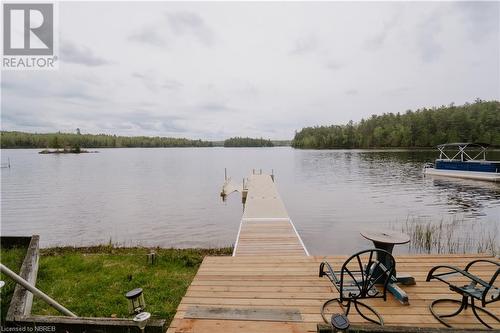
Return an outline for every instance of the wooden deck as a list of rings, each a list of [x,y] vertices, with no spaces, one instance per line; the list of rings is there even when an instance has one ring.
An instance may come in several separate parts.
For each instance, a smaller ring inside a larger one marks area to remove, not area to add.
[[[178,308],[176,316],[167,333],[182,332],[212,333],[217,332],[316,332],[316,324],[322,322],[320,311],[323,302],[338,295],[327,279],[318,277],[318,266],[322,260],[327,259],[338,268],[347,256],[318,257],[296,256],[239,256],[235,257],[206,257],[195,278]],[[409,294],[410,306],[402,305],[390,294],[386,302],[380,299],[366,301],[381,313],[387,326],[428,327],[444,327],[430,315],[428,306],[433,299],[446,297],[458,299],[457,294],[451,292],[444,284],[437,282],[425,282],[426,275],[430,268],[439,264],[450,264],[462,267],[472,259],[485,256],[477,255],[423,255],[419,256],[397,256],[398,272],[409,273],[415,277],[417,284],[413,286],[401,286]],[[219,318],[206,319],[186,317],[186,311],[195,306],[209,308],[228,308],[242,312],[254,309],[281,311],[298,310],[301,316],[301,322],[274,321],[268,317],[261,320],[233,320],[230,312],[226,313],[222,312]],[[464,313],[448,321],[459,328],[482,328],[469,309]],[[493,267],[481,264],[474,273],[484,277],[493,275]],[[348,316],[352,324],[367,324],[355,311]],[[487,309],[500,316],[500,302],[489,305]],[[444,312],[452,312],[453,306],[443,305]],[[340,308],[332,305],[331,312],[340,312]],[[494,326],[500,329],[500,324]]]
[[[316,332],[316,325],[323,322],[320,311],[324,302],[339,295],[328,279],[318,277],[319,263],[325,259],[338,269],[348,256],[310,256],[285,209],[271,177],[266,175],[251,175],[246,183],[247,196],[233,257],[206,257],[180,304],[167,333],[213,333],[217,332],[282,333]],[[460,298],[443,284],[435,281],[425,282],[426,275],[433,266],[447,264],[463,267],[473,259],[488,256],[476,255],[423,255],[419,256],[396,256],[398,274],[406,273],[415,277],[416,285],[401,287],[409,296],[410,305],[403,305],[390,294],[385,302],[381,299],[366,300],[383,316],[386,327],[444,327],[431,314],[428,308],[431,301],[438,298]],[[483,328],[469,309],[448,321],[453,325],[460,328]],[[472,273],[485,278],[493,274],[494,266],[479,263]],[[352,325],[368,324],[353,310],[348,316]],[[494,313],[500,316],[500,301],[487,307]],[[327,313],[339,313],[342,309],[332,304]],[[445,304],[441,307],[445,313],[451,313],[455,307]],[[486,317],[485,320],[500,329],[500,325]],[[458,277],[450,278],[460,281]]]
[[[237,256],[250,255],[271,255],[286,256],[309,255],[288,214],[270,175],[252,175],[247,179],[246,186],[247,193],[245,207],[238,234],[233,255]]]

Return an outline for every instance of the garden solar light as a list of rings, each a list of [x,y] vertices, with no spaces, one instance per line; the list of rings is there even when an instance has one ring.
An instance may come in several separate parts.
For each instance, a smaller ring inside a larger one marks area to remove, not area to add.
[[[349,328],[350,324],[350,323],[346,315],[344,314],[333,314],[331,318],[331,323],[335,331],[340,330],[345,330]]]
[[[128,300],[128,305],[129,313],[132,314],[138,314],[144,311],[145,307],[145,302],[142,288],[136,288],[126,293],[125,296]]]
[[[147,260],[148,264],[153,265],[157,264],[156,263],[157,256],[155,252],[153,251],[148,254],[147,255]]]
[[[148,320],[150,319],[151,315],[149,312],[139,312],[133,319],[133,321],[137,323],[138,326],[142,333],[144,333],[145,328]]]

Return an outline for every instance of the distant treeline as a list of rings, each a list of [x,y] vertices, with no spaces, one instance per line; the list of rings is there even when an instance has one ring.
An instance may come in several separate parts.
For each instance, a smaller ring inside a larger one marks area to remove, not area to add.
[[[425,108],[414,111],[408,110],[403,114],[386,113],[380,116],[374,115],[367,119],[363,119],[358,123],[349,122],[345,125],[339,125],[312,127],[304,128],[295,134],[291,145],[296,148],[326,149],[331,148],[362,148],[385,147],[430,147],[443,143],[471,141],[491,144],[496,146],[500,146],[500,101],[482,101],[478,99],[473,104],[467,103],[461,106],[452,105],[429,109]]]
[[[291,146],[291,144],[292,140],[271,140],[271,142],[274,146],[275,147]],[[212,141],[213,146],[216,147],[224,147],[224,145],[225,141]],[[226,146],[229,147],[231,146]],[[266,141],[267,143],[267,140]]]
[[[274,143],[270,140],[266,140],[262,138],[237,137],[233,137],[233,138],[226,139],[224,142],[224,147],[274,147]]]
[[[197,140],[193,140],[182,138],[156,137],[149,137],[143,136],[131,137],[100,134],[96,135],[90,134],[54,133],[31,133],[12,131],[1,131],[0,136],[1,148],[56,148],[54,149],[69,147],[94,148],[108,148],[131,147],[211,147],[212,143],[207,141]]]
[[[291,146],[291,141],[293,140],[272,140],[273,145],[276,147]]]

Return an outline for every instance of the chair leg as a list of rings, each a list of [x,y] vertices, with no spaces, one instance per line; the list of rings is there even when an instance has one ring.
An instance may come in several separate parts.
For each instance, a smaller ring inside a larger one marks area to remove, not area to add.
[[[489,311],[484,308],[480,307],[476,307],[472,298],[471,301],[471,307],[474,314],[477,319],[485,326],[490,329],[492,329],[493,328],[482,319],[479,316],[477,312],[477,310],[479,310],[485,313],[495,320],[500,323],[500,318],[495,315]]]
[[[326,318],[325,314],[325,310],[328,305],[333,302],[336,301],[342,309],[345,315],[348,316],[351,307],[351,303],[353,303],[356,310],[364,319],[373,323],[383,326],[384,324],[383,319],[380,314],[376,311],[370,306],[366,304],[356,300],[347,300],[347,304],[344,305],[339,298],[335,298],[329,300],[324,303],[321,309],[321,315],[325,323],[330,323],[330,321]],[[358,306],[364,307],[374,314],[377,317],[378,321],[368,317],[362,313]]]
[[[383,326],[384,324],[382,316],[372,307],[368,305],[357,300],[353,300],[353,301],[355,308],[360,315],[366,320],[379,325]],[[371,312],[377,317],[378,321],[368,317],[361,312],[358,306],[359,305],[367,309]]]
[[[331,322],[326,318],[325,314],[325,310],[328,305],[334,301],[339,302],[342,308],[342,305],[339,299],[338,298],[334,298],[334,299],[327,300],[322,306],[321,311],[321,315],[325,323],[329,324]]]
[[[454,312],[450,314],[442,315],[440,315],[441,318],[446,317],[452,317],[457,315],[462,312],[462,311],[467,309],[468,305],[468,298],[465,296],[463,296],[461,301],[449,299],[445,299],[437,300],[438,302],[434,302],[436,303],[440,302],[441,301],[457,303],[460,302],[460,307]]]
[[[457,315],[464,310],[467,306],[467,297],[463,297],[461,301],[460,300],[452,299],[437,299],[433,301],[432,302],[429,306],[429,309],[432,315],[441,323],[447,327],[451,328],[453,327],[442,319],[444,317],[452,317]],[[459,309],[454,312],[450,314],[444,315],[440,315],[435,312],[433,308],[437,303],[442,303],[445,302],[460,303],[460,305]]]
[[[348,316],[350,310],[351,304],[351,300],[347,300],[347,304],[345,305],[341,302],[340,298],[335,298],[329,300],[324,303],[321,309],[321,315],[325,323],[329,324],[331,322],[326,318],[325,313],[326,307],[331,303],[335,301],[337,302],[342,309],[346,317],[347,316]]]
[[[481,307],[477,307],[474,302],[474,300],[472,297],[470,303],[468,301],[468,297],[464,296],[461,301],[452,299],[439,299],[435,300],[430,304],[429,308],[433,316],[440,322],[447,327],[452,328],[452,326],[444,321],[442,318],[448,317],[452,317],[457,315],[460,313],[470,305],[475,316],[483,325],[492,330],[492,327],[483,320],[478,314],[478,310],[486,314],[500,323],[500,318],[486,309]],[[450,314],[443,315],[439,315],[435,312],[433,308],[435,304],[443,302],[461,303],[459,309],[454,312]]]
[[[344,310],[345,315],[348,316],[351,306],[351,300],[348,300],[347,305],[346,303],[347,309],[348,310]],[[344,305],[339,301],[341,307],[344,308]]]

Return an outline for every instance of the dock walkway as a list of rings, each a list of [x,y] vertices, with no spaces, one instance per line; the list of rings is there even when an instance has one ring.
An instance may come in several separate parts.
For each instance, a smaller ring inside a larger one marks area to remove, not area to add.
[[[348,256],[309,256],[281,200],[271,177],[266,175],[251,175],[248,180],[244,190],[248,190],[245,208],[232,257],[206,257],[181,302],[167,333],[212,333],[219,332],[284,333],[316,332],[316,325],[323,321],[319,310],[325,301],[338,295],[327,279],[318,277],[318,269],[320,262],[326,259],[335,267],[340,267]],[[430,268],[439,264],[448,264],[463,267],[471,260],[488,256],[476,255],[409,255],[396,257],[398,271],[407,273],[415,277],[416,285],[402,287],[410,298],[410,305],[403,305],[390,294],[385,302],[381,299],[366,300],[367,304],[372,305],[383,316],[386,326],[425,327],[444,328],[431,314],[427,307],[433,299],[446,297],[458,299],[457,294],[452,292],[442,283],[436,281],[424,282]],[[469,307],[464,313],[448,320],[453,326],[463,328],[484,328],[475,319]],[[485,278],[494,274],[492,265],[478,264],[473,273]],[[352,325],[368,323],[353,311],[348,315]],[[500,301],[489,305],[488,310],[500,316]],[[342,310],[335,304],[328,309],[330,313],[338,313]],[[443,305],[443,312],[453,312],[454,306]],[[500,325],[485,317],[487,322],[500,330]],[[458,281],[463,281],[458,277],[452,277]]]
[[[290,218],[281,199],[271,176],[267,175],[252,175],[247,179],[244,191],[247,191],[246,196],[245,208],[241,221],[233,256],[254,255],[274,255],[281,256],[294,255],[308,255],[308,251],[305,247]]]

